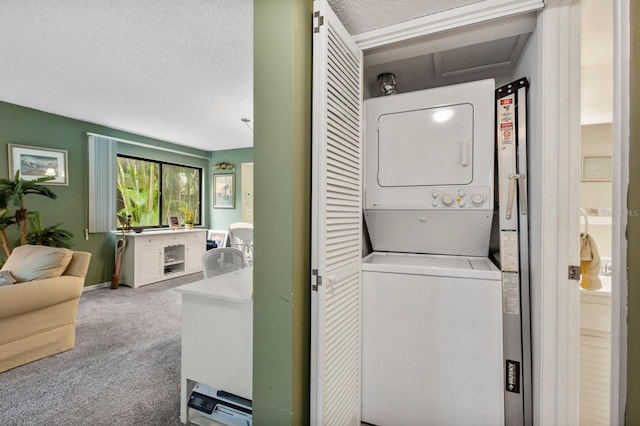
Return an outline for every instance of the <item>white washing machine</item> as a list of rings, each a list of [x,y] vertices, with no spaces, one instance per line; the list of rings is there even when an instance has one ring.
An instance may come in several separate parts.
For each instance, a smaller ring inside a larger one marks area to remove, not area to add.
[[[503,378],[502,308],[500,271],[485,257],[473,257],[374,252],[363,259],[362,320],[362,421],[379,426],[445,426],[498,426],[504,424]]]

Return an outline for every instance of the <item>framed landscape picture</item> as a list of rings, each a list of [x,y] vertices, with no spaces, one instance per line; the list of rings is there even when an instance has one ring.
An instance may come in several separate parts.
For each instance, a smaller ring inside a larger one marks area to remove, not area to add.
[[[9,174],[9,178],[13,179],[17,171],[20,170],[20,177],[25,180],[34,180],[43,177],[51,176],[53,179],[43,184],[48,185],[55,185],[68,186],[68,178],[67,151],[63,150],[27,146],[12,144],[8,144]]]
[[[226,208],[231,209],[235,208],[235,174],[217,174],[213,176],[214,197],[213,208]]]

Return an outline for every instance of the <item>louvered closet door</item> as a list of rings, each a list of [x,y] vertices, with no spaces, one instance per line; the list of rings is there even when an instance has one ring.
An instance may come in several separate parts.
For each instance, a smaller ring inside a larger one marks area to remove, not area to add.
[[[361,201],[361,72],[362,54],[324,0],[316,0],[314,4],[314,48],[313,154],[313,187],[312,290],[311,425],[360,425],[360,391],[361,291],[360,278],[362,218]]]

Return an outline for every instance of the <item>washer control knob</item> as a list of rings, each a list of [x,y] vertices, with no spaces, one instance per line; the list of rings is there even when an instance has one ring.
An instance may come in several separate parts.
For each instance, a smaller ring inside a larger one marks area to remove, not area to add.
[[[440,196],[440,192],[436,190],[433,190],[431,194],[432,198],[436,199]]]
[[[447,207],[452,205],[454,201],[454,197],[450,194],[448,193],[444,193],[446,194],[443,194],[441,199],[443,204]]]
[[[464,197],[468,194],[467,193],[465,189],[459,189],[458,192],[459,197]]]
[[[485,195],[481,193],[476,193],[471,197],[471,201],[474,206],[477,206],[475,207],[481,206],[485,203],[486,199]]]
[[[437,199],[434,199],[432,202],[432,206],[434,207],[438,207],[439,204]]]

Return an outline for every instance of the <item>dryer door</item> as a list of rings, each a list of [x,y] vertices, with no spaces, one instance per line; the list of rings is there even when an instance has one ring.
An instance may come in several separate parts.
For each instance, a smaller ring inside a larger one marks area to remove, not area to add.
[[[469,185],[473,179],[473,130],[474,108],[470,103],[457,104],[381,115],[378,118],[378,183],[382,187],[435,186],[442,185]]]

